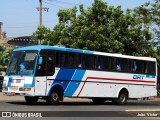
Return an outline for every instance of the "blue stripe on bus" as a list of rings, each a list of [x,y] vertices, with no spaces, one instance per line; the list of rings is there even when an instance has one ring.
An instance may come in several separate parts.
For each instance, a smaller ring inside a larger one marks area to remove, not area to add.
[[[93,54],[95,52],[87,50],[83,50],[84,53],[89,54]]]
[[[83,53],[83,50],[76,49],[68,48],[67,47],[66,51],[71,52]]]
[[[146,75],[146,78],[155,78],[155,75]]]
[[[72,79],[68,86],[67,87],[66,92],[65,90],[64,96],[72,96],[79,86],[80,82],[82,79],[84,75],[86,70],[76,70],[73,77],[72,78]],[[74,81],[73,83],[72,81],[73,79]],[[77,81],[79,82],[76,82]]]
[[[64,90],[64,92],[69,83],[75,71],[75,69],[73,69],[61,68],[58,73],[53,83],[52,84],[52,85],[49,91],[48,95],[50,95],[50,92],[53,86],[57,84],[62,86]]]
[[[33,84],[24,84],[24,87],[33,87]]]
[[[75,71],[75,69],[73,69],[61,68],[58,73],[56,77],[56,79],[61,80],[71,80],[72,77]]]
[[[11,87],[12,82],[12,78],[10,77],[9,76],[8,85],[6,86]]]

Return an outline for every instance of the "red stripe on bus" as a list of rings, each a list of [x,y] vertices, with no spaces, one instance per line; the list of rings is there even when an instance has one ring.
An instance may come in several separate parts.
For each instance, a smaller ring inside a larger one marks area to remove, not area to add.
[[[14,78],[11,80],[26,80],[23,78]]]
[[[137,83],[136,82],[151,83],[157,83],[154,81],[138,80],[128,79],[124,79],[110,78],[106,78],[92,77],[87,77],[83,84],[83,85],[77,96],[79,96],[83,89],[88,79],[102,80],[115,81],[124,81]]]

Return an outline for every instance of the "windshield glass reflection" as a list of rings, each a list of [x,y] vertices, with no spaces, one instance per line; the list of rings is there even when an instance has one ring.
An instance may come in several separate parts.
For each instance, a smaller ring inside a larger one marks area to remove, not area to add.
[[[37,51],[16,51],[12,52],[12,53],[9,64],[7,68],[6,76],[7,75],[32,75],[34,71],[36,59],[37,59]]]

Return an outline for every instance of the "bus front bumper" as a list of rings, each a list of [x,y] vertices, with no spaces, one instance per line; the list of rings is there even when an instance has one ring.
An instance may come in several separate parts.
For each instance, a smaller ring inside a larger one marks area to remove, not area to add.
[[[11,96],[19,95],[22,96],[33,96],[33,93],[31,92],[31,88],[27,88],[19,87],[21,88],[17,87],[3,87],[2,92],[4,95]]]
[[[27,93],[23,93],[11,92],[3,92],[4,95],[9,96],[13,96],[17,95],[20,96],[24,96],[29,95]]]

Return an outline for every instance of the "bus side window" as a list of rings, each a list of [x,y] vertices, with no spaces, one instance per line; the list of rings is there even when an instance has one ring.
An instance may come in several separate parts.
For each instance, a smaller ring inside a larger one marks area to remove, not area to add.
[[[114,58],[110,57],[108,57],[108,69],[107,70],[112,71],[116,70],[114,68]]]
[[[144,73],[143,70],[143,61],[139,61],[141,60],[137,61],[137,72],[140,73]]]
[[[66,52],[62,52],[61,55],[61,66],[64,67],[68,66],[68,53]]]
[[[56,61],[55,62],[56,66],[60,66],[60,62],[61,64],[60,59],[60,52],[56,52]]]
[[[114,62],[113,58],[104,56],[97,56],[96,59],[96,69],[102,70],[113,71],[113,62]]]
[[[77,66],[78,68],[82,68],[83,63],[82,54],[78,54],[77,59],[78,63],[77,61]]]
[[[48,72],[48,75],[53,75],[55,71],[54,62],[54,60],[52,56],[49,56],[48,59],[48,70],[47,68]]]
[[[96,56],[95,63],[95,67],[96,69],[100,69],[99,62],[99,56]]]
[[[108,64],[109,58],[107,57],[103,57],[103,59],[104,69],[107,70],[109,69],[109,62]]]
[[[131,60],[125,59],[124,58],[122,65],[124,73],[125,72],[132,72],[131,67]]]
[[[90,69],[95,69],[95,63],[94,65],[95,61],[95,56],[91,55],[90,56]]]
[[[117,60],[116,58],[116,63],[117,67],[116,65],[117,71],[127,72],[130,72],[131,66],[130,68],[131,64],[130,60],[123,58],[118,58]]]
[[[68,56],[68,63],[70,68],[74,67],[75,65],[74,66],[75,63],[74,62],[75,54],[71,53],[69,53]]]
[[[94,56],[90,55],[86,54],[88,55],[85,55],[84,63],[84,67],[87,69],[94,69]]]
[[[146,73],[144,74],[148,73],[148,67],[146,66],[148,66],[147,62],[144,62],[143,65],[143,73]]]
[[[133,62],[132,68],[133,72],[136,72],[137,70],[137,63],[138,62],[134,61]]]
[[[42,56],[41,59],[42,57],[42,63],[40,64],[38,64],[37,72],[36,75],[38,76],[42,76],[46,75],[46,56]]]
[[[117,58],[116,61],[116,71],[121,71],[121,60]]]
[[[104,66],[103,57],[101,56],[97,56],[96,61],[96,69],[99,69],[100,70],[104,68]]]
[[[80,61],[82,60],[78,60],[81,58],[79,58],[79,54],[75,53],[69,53],[68,57],[69,67],[75,68],[80,67],[82,67],[82,63]]]
[[[153,75],[157,74],[156,73],[155,68],[156,67],[154,62],[149,62],[148,65],[148,74]]]

